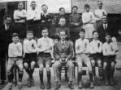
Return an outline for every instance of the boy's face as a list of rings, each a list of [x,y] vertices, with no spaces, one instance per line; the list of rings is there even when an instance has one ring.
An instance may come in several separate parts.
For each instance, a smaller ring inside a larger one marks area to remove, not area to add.
[[[15,44],[16,43],[19,41],[19,37],[17,36],[13,37],[12,36],[12,40]]]
[[[98,39],[99,35],[97,32],[94,32],[93,37],[93,39]]]
[[[60,11],[60,15],[65,15],[65,9],[61,9]]]
[[[103,5],[101,2],[98,2],[98,7],[101,9]]]
[[[36,2],[32,2],[31,4],[31,8],[34,9],[36,8]]]
[[[118,34],[121,35],[121,30],[118,30]]]
[[[34,33],[29,33],[31,32],[27,33],[27,39],[32,39],[34,37],[33,34]]]
[[[24,3],[19,3],[18,5],[18,9],[22,10],[24,5],[22,4]]]
[[[65,40],[66,38],[66,33],[64,32],[60,32],[60,38],[61,40]]]
[[[110,35],[106,35],[105,39],[106,39],[107,42],[110,42],[111,40],[111,36]]]
[[[47,12],[48,8],[45,4],[43,7],[42,5],[42,10],[43,12]]]
[[[85,36],[85,32],[81,32],[79,33],[80,37],[80,38],[84,38]]]
[[[61,18],[59,22],[60,25],[63,26],[66,24],[66,20],[63,18]]]
[[[48,30],[46,29],[44,30],[42,30],[42,35],[43,37],[47,37],[48,35]]]
[[[6,23],[4,24],[11,24],[12,21],[11,17],[7,17],[4,22]]]
[[[76,7],[72,9],[73,14],[74,13],[77,13],[78,9]]]
[[[85,11],[88,12],[90,11],[90,8],[89,7],[85,7]]]

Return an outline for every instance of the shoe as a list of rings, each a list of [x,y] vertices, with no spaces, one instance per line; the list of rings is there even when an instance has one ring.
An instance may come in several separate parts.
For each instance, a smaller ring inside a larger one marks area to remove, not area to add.
[[[92,82],[91,81],[90,86],[91,89],[94,88],[94,83]]]
[[[8,86],[8,90],[12,90],[12,83],[9,83]]]
[[[21,90],[22,88],[22,83],[20,81],[18,84],[18,89]]]
[[[82,83],[80,81],[78,88],[78,89],[82,89]]]
[[[41,83],[40,86],[41,89],[45,89],[44,83]]]
[[[114,82],[112,78],[110,81],[110,85],[113,86],[114,84]]]
[[[60,85],[58,81],[56,84],[56,88],[55,86],[54,90],[59,90],[60,86],[61,88],[61,83]]]
[[[4,85],[5,83],[5,81],[3,79],[0,83],[0,85]]]
[[[105,85],[108,86],[109,85],[108,81],[105,81]]]
[[[31,86],[34,86],[34,80],[33,77],[30,81]]]
[[[68,85],[68,86],[70,89],[74,89],[74,86],[72,82],[71,81]]]
[[[51,87],[51,83],[49,81],[47,84],[47,89],[50,89]]]

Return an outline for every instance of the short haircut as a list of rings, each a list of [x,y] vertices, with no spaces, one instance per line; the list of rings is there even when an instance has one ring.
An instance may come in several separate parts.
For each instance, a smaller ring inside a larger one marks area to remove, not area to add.
[[[85,34],[85,29],[81,29],[80,32],[84,32]]]
[[[42,4],[41,7],[46,6],[48,10],[48,6],[46,4]]]
[[[59,10],[60,12],[63,8],[65,11],[65,8],[64,7],[60,7]]]
[[[78,6],[73,6],[72,9],[74,8],[78,9]]]
[[[85,8],[90,8],[90,5],[89,4],[85,4],[84,7]]]
[[[105,33],[105,37],[107,36],[111,36],[110,37],[112,36],[108,33]]]
[[[95,33],[98,33],[98,31],[93,31],[93,35]]]
[[[31,33],[33,34],[33,31],[31,30],[27,30],[26,34]]]
[[[6,15],[3,17],[5,21],[7,18],[11,18],[11,19],[13,18],[9,15]]]
[[[12,37],[19,37],[18,33],[14,33],[13,32]]]
[[[48,32],[48,28],[47,27],[43,27],[42,30],[43,32],[43,30],[47,30]]]

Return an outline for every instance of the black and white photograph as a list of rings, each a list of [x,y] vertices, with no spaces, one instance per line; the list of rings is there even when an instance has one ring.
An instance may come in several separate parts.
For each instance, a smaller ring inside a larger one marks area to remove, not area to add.
[[[0,0],[0,90],[121,90],[121,0]]]

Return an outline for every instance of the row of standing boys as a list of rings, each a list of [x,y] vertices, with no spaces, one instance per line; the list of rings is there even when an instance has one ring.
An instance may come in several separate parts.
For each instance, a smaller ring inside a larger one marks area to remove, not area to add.
[[[105,42],[105,34],[110,32],[108,29],[107,17],[107,13],[103,8],[103,4],[100,0],[98,3],[98,9],[97,9],[93,12],[90,11],[90,5],[86,4],[84,6],[84,12],[82,12],[82,16],[81,17],[79,13],[78,15],[78,8],[77,6],[73,6],[72,9],[72,13],[68,18],[68,15],[66,15],[65,10],[63,7],[59,9],[59,15],[55,16],[57,17],[52,17],[48,12],[48,6],[44,4],[42,6],[42,11],[40,14],[36,9],[36,5],[37,5],[35,1],[32,1],[31,4],[31,8],[30,12],[29,10],[27,11],[23,9],[23,3],[18,3],[18,9],[14,11],[14,12],[13,16],[15,24],[11,24],[12,19],[10,18],[12,17],[6,16],[4,19],[4,25],[1,26],[0,31],[1,37],[0,39],[2,43],[0,45],[1,64],[2,67],[1,67],[3,71],[1,77],[3,83],[5,79],[5,75],[3,75],[5,72],[5,60],[8,50],[8,46],[11,41],[11,36],[13,32],[14,32],[18,33],[21,39],[25,38],[26,36],[27,29],[28,30],[33,31],[36,38],[40,38],[42,36],[41,31],[47,28],[44,27],[47,27],[49,32],[49,35],[54,38],[54,36],[58,36],[59,38],[61,30],[62,31],[64,31],[67,33],[68,39],[73,40],[71,41],[75,42],[75,40],[79,38],[80,35],[79,34],[80,32],[85,33],[85,38],[90,40],[92,39],[94,34],[96,34],[92,32],[96,30],[99,35],[99,38],[101,42]],[[30,55],[25,55],[26,58],[31,59],[29,58],[34,59],[35,55],[37,54],[34,54]],[[32,68],[28,70],[26,70],[29,74],[32,79],[33,68]],[[43,72],[40,72],[41,82],[43,83],[42,78],[43,80]],[[48,54],[42,53],[41,52],[42,56],[48,56]],[[8,75],[10,79],[9,81],[11,82],[12,74],[10,74],[10,76]],[[108,46],[106,42],[106,47],[110,49],[110,45],[109,44]],[[48,74],[48,79],[49,81],[50,80],[50,74]],[[22,72],[20,72],[20,77],[22,77]],[[30,52],[28,50],[24,49],[26,52]],[[36,43],[36,42],[32,40],[32,43]],[[29,35],[27,36],[31,38],[31,35]],[[19,41],[17,39],[15,38],[15,41]],[[41,84],[42,88],[45,86]],[[21,45],[19,44],[17,45],[21,47]],[[32,48],[30,47],[26,47],[30,49]],[[82,28],[86,31],[81,30]],[[12,63],[13,62],[10,62],[10,66]],[[8,56],[12,58],[14,57],[10,56]],[[25,62],[25,66],[27,66],[27,65]],[[43,63],[43,61],[39,62],[42,63]],[[110,39],[110,35],[106,35],[109,36]],[[32,64],[34,65],[34,61]],[[27,60],[26,62],[29,63]],[[22,53],[23,52],[19,53],[22,54]],[[33,33],[28,33],[31,34]],[[29,41],[24,41],[27,42]],[[18,63],[19,64],[22,62]],[[21,65],[20,66],[22,69]],[[39,66],[42,67],[44,66]],[[14,35],[12,36],[14,37]],[[16,38],[16,34],[15,36]],[[28,44],[30,43],[26,43]],[[50,45],[52,45],[51,43]],[[30,45],[26,45],[28,46]],[[49,71],[48,73],[50,73]],[[94,56],[95,58],[95,55]],[[97,55],[96,56],[97,58]],[[20,80],[21,82],[21,79]]]

